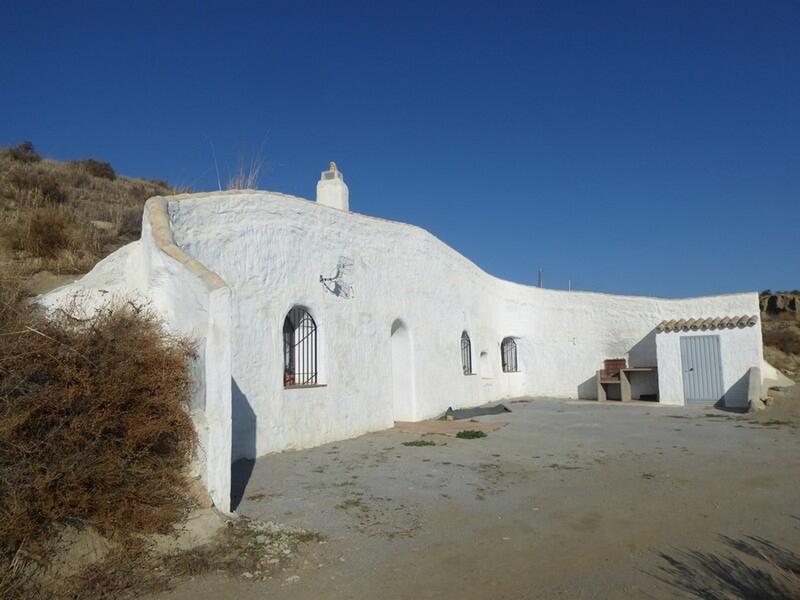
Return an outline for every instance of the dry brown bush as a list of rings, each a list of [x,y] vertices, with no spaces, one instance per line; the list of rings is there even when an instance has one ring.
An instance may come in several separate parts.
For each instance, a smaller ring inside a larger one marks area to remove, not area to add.
[[[800,322],[787,320],[780,322],[774,322],[764,327],[763,334],[763,338],[765,345],[772,346],[787,354],[800,355]]]
[[[23,193],[28,192],[35,197],[38,196],[43,202],[53,204],[62,204],[67,201],[67,196],[56,178],[51,174],[39,171],[29,168],[18,167],[9,171],[7,175],[7,181],[19,191]]]
[[[46,316],[29,304],[7,279],[0,279],[0,596],[7,597],[24,593],[21,565],[42,559],[55,528],[61,524],[90,525],[114,539],[153,532],[166,532],[188,509],[186,473],[196,446],[196,434],[187,408],[191,393],[190,362],[194,352],[187,340],[166,336],[154,315],[131,303],[107,307],[90,320],[77,320],[64,312]]]
[[[14,147],[8,148],[7,153],[13,160],[26,163],[33,162],[38,162],[42,160],[41,157],[35,149],[34,145],[29,141],[25,141]]]
[[[65,213],[56,210],[41,208],[29,213],[22,221],[9,228],[7,236],[13,249],[22,251],[32,256],[54,258],[69,245],[68,229],[71,225],[71,221]]]
[[[107,162],[99,161],[91,158],[72,162],[72,164],[81,169],[90,175],[95,177],[104,178],[112,181],[116,179],[116,173],[111,164]]]

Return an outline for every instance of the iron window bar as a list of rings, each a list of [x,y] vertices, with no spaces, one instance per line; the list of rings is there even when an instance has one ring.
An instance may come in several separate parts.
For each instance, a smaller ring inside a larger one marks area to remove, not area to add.
[[[461,351],[462,369],[464,375],[472,375],[471,346],[471,342],[469,336],[465,330],[461,337]]]
[[[515,340],[509,337],[502,340],[501,347],[501,359],[503,372],[518,372],[517,352],[517,348]]]
[[[310,314],[303,307],[293,307],[285,318],[283,328],[284,369],[284,387],[305,386],[317,385],[318,381],[317,336],[317,326]]]

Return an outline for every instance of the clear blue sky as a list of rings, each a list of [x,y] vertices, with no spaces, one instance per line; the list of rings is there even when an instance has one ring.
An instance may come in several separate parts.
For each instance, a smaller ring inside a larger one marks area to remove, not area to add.
[[[248,158],[263,148],[262,188],[313,198],[318,173],[333,159],[345,173],[354,211],[421,225],[494,275],[532,284],[543,267],[546,286],[615,292],[670,296],[800,287],[800,2],[501,2],[291,2],[278,3],[112,2],[4,2],[0,16],[0,145],[31,139],[48,158],[70,159],[90,156],[110,161],[119,172],[207,190],[217,187],[209,141],[213,141],[224,178],[241,154]]]

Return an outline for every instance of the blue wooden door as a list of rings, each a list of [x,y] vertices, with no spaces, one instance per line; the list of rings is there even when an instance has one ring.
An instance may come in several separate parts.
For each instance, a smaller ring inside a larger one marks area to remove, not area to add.
[[[724,389],[722,375],[722,367],[719,336],[713,335],[705,336],[684,336],[680,338],[684,398],[685,404],[714,404],[724,398]]]

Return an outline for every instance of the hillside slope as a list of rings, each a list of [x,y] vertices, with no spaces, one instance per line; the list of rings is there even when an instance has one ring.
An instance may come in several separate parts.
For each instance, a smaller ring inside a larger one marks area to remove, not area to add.
[[[110,164],[92,159],[61,162],[43,159],[31,144],[27,142],[12,148],[0,148],[0,277],[20,279],[33,292],[40,292],[77,274],[85,273],[99,260],[121,246],[139,237],[143,203],[151,196],[175,193],[166,182],[131,178],[117,175]]]
[[[800,291],[796,290],[789,292],[772,292],[768,290],[760,294],[760,299],[765,359],[796,382],[800,380]]]

